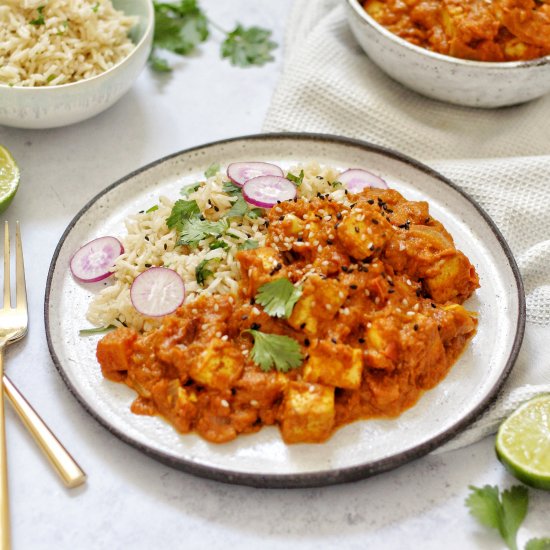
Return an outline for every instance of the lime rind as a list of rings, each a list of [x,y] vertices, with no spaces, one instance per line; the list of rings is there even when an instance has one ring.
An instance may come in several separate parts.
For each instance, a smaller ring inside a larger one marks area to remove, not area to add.
[[[550,490],[550,394],[543,394],[532,399],[522,405],[507,419],[502,423],[498,431],[496,441],[496,452],[499,459],[508,470],[517,478],[528,485],[542,489]]]
[[[20,178],[20,170],[10,152],[0,144],[0,213],[4,212],[11,203],[18,189]]]

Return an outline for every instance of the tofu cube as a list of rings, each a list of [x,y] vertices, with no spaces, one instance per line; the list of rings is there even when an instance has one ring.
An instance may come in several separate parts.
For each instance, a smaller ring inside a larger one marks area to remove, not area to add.
[[[192,379],[202,385],[221,390],[230,388],[233,384],[241,375],[244,364],[244,358],[242,354],[233,344],[223,341],[219,338],[215,338],[210,342],[208,346],[199,356],[195,365],[191,367],[189,373]]]
[[[128,328],[118,328],[104,336],[98,343],[97,348],[96,355],[104,376],[108,379],[115,381],[121,381],[125,379],[126,374],[130,367],[130,362],[134,343],[138,336],[137,332]]]
[[[358,389],[361,384],[363,366],[362,357],[362,350],[353,348],[343,344],[335,344],[329,341],[320,341],[314,347],[309,350],[309,358],[305,364],[304,371],[304,379],[308,382],[320,383],[326,385],[349,389]]]
[[[376,251],[381,249],[393,234],[394,230],[390,223],[378,212],[369,208],[368,210],[362,209],[359,211],[351,210],[350,215],[346,217],[338,227],[337,232],[337,236],[339,240],[349,254],[356,259],[361,260],[371,257]]]
[[[292,314],[288,320],[288,324],[297,330],[302,330],[307,334],[314,337],[318,332],[320,320],[330,320],[334,318],[345,301],[347,297],[347,289],[337,281],[332,279],[323,279],[318,276],[312,276],[307,279],[304,286],[302,295],[294,307]]]
[[[334,395],[334,388],[303,382],[292,382],[287,389],[283,406],[283,419],[281,425],[281,433],[286,443],[307,443],[322,442],[330,436],[334,423],[335,414]]]

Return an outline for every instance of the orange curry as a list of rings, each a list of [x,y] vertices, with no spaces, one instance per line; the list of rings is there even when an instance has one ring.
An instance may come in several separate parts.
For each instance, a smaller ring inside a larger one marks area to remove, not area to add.
[[[402,38],[416,45],[435,52],[465,59],[491,62],[529,60],[550,54],[550,3],[545,0],[360,0],[366,11],[378,22]]]
[[[105,378],[127,384],[139,394],[131,407],[135,414],[160,414],[182,433],[194,431],[211,442],[222,443],[234,439],[238,434],[258,431],[263,425],[278,425],[286,443],[323,442],[340,426],[359,419],[396,416],[415,403],[423,392],[435,386],[446,374],[476,330],[476,316],[461,305],[479,285],[475,269],[441,224],[430,216],[427,202],[409,202],[394,190],[368,189],[357,195],[348,195],[348,205],[333,201],[327,196],[283,202],[270,210],[266,247],[238,252],[241,273],[239,296],[205,294],[164,318],[161,327],[140,335],[130,328],[119,328],[103,337],[97,346],[97,356]],[[303,358],[299,366],[284,372],[261,369],[252,359],[253,338],[247,329],[291,337],[298,343]],[[259,288],[266,283],[282,278],[301,285],[302,293],[287,319],[269,316],[255,300]]]

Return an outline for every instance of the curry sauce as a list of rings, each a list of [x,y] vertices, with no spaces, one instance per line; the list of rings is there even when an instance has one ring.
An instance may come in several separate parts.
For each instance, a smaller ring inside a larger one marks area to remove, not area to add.
[[[395,190],[368,189],[357,195],[348,195],[346,203],[335,202],[327,195],[284,202],[269,210],[266,247],[238,252],[241,275],[238,295],[204,295],[165,317],[160,328],[141,334],[129,328],[118,328],[99,341],[96,354],[105,378],[126,384],[139,394],[131,409],[138,414],[161,414],[181,433],[195,432],[210,442],[224,443],[242,433],[258,432],[263,425],[278,425],[286,443],[323,442],[340,426],[360,419],[397,416],[417,401],[423,392],[441,382],[476,330],[476,316],[461,305],[479,287],[476,271],[464,254],[455,248],[451,235],[430,215],[427,202],[408,202]],[[297,367],[283,370],[261,368],[254,360],[254,332],[289,337],[299,345],[302,359]],[[285,278],[302,291],[287,318],[270,316],[256,300],[261,286]]]
[[[495,62],[529,60],[550,54],[550,5],[547,1],[531,0],[362,0],[362,4],[369,15],[396,35],[416,45],[438,53],[471,60]]]

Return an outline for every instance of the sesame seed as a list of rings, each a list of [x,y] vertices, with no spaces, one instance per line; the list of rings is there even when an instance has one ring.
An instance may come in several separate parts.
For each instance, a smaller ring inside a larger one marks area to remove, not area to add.
[[[221,405],[224,407],[229,408],[229,404],[227,400],[223,399],[221,401]]]
[[[409,311],[405,314],[410,317],[415,316],[415,312],[411,311]]]
[[[367,289],[366,288],[364,292],[366,296],[370,296],[370,291]]]
[[[410,286],[413,284],[411,282],[410,279],[407,279],[406,282],[407,285]]]
[[[325,308],[329,311],[333,310],[332,309],[332,305],[330,304],[325,304]]]
[[[250,403],[250,405],[254,407],[258,407],[259,406],[259,402],[256,400],[251,400]]]
[[[246,356],[249,354],[249,350],[248,349],[244,349],[243,351],[242,349],[242,353],[245,357]]]
[[[326,266],[330,265],[329,264],[329,261],[327,260],[325,260],[321,262],[321,265]]]
[[[215,304],[213,309],[214,309],[215,312],[218,312],[219,310],[219,305],[217,304]]]
[[[318,252],[322,252],[323,248],[320,244],[317,249]]]
[[[256,315],[260,315],[260,311],[257,307],[253,307],[252,309],[252,313],[254,313]]]
[[[345,297],[345,296],[344,292],[340,291],[339,290],[338,296],[339,294],[340,299],[344,299]]]
[[[311,385],[310,384],[308,390],[311,394],[312,393],[315,391],[315,386]]]
[[[329,215],[327,215],[322,218],[326,221],[330,221],[332,217]]]
[[[228,335],[223,335],[221,338],[222,341],[227,341],[228,339]]]
[[[405,297],[402,301],[402,305],[404,306],[408,306],[408,301]]]
[[[215,335],[217,338],[221,338],[222,334],[221,331],[217,331],[215,334]]]
[[[198,310],[194,308],[191,311],[191,312],[193,315],[197,315],[198,314]]]
[[[201,330],[207,330],[208,326],[206,323],[201,325]]]
[[[374,300],[375,304],[379,304],[380,300],[380,299],[377,295]]]

